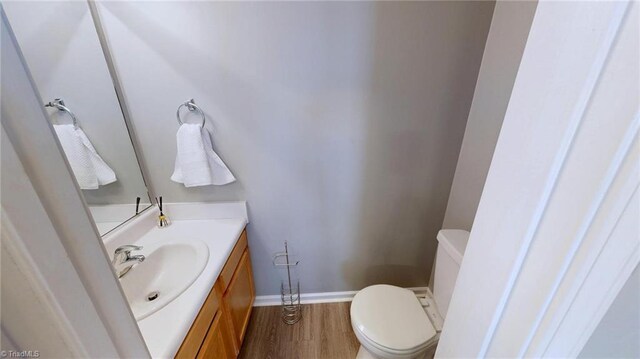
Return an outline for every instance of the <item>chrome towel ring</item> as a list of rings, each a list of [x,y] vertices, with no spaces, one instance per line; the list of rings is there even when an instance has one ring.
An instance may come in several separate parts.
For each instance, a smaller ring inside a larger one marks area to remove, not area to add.
[[[76,117],[72,111],[67,107],[65,105],[63,100],[59,98],[56,98],[55,100],[45,104],[45,107],[53,107],[68,114],[69,114],[72,119],[74,128],[78,130],[78,122]]]
[[[199,112],[199,113],[202,118],[202,122],[201,127],[204,128],[205,122],[205,115],[203,111],[196,105],[194,99],[190,99],[179,106],[176,113],[177,120],[180,125],[184,123],[181,119],[180,116],[180,112],[181,108],[186,106],[189,110],[190,111],[195,111]]]

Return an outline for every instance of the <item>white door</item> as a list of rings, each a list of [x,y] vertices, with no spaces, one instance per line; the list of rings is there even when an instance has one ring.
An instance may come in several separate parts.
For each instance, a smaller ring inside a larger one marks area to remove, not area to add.
[[[640,182],[639,107],[639,4],[627,2],[539,2],[487,179],[437,352],[437,357],[576,357],[640,260],[639,207],[638,186]]]

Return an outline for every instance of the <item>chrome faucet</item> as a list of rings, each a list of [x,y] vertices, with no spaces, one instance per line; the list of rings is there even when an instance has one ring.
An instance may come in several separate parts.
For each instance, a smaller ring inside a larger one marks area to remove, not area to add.
[[[119,247],[115,250],[113,259],[112,264],[116,270],[117,278],[121,278],[129,272],[132,267],[136,264],[145,261],[145,255],[135,255],[131,256],[131,252],[134,251],[140,250],[144,247],[133,245],[124,245]],[[123,265],[127,265],[124,268],[120,269],[117,268]]]

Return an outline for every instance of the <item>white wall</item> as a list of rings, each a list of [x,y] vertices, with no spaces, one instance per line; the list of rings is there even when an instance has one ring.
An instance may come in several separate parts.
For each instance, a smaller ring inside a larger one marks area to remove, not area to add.
[[[100,2],[100,12],[132,114],[154,190],[169,202],[247,199],[250,219],[249,235],[258,295],[275,294],[279,289],[278,277],[271,264],[271,254],[281,250],[285,239],[302,260],[301,286],[303,292],[354,290],[379,281],[406,286],[426,285],[436,245],[435,236],[441,224],[493,8],[493,2],[422,2],[416,3],[292,2]],[[170,181],[175,155],[176,107],[192,96],[207,114],[207,127],[213,134],[214,146],[239,180],[227,186],[189,189]]]
[[[581,352],[578,358],[604,358],[608,359],[619,358],[640,358],[640,267],[636,267],[633,273],[626,283],[605,315]]]
[[[46,103],[60,97],[76,116],[80,125],[92,142],[97,151],[116,173],[117,182],[92,190],[83,191],[87,203],[94,205],[135,203],[136,197],[140,195],[143,203],[149,202],[145,187],[123,118],[119,104],[87,3],[82,1],[7,1],[3,5],[40,94]],[[71,123],[70,117],[62,112],[52,108],[46,108],[54,123]]]
[[[537,1],[507,1],[499,0],[496,4],[470,111],[443,224],[443,228],[471,229],[503,120],[534,15]]]

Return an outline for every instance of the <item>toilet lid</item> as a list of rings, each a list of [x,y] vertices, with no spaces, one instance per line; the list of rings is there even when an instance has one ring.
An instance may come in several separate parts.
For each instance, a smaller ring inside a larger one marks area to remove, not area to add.
[[[428,318],[421,305],[412,291],[398,287],[387,285],[375,285],[363,289],[355,295],[351,305],[351,318],[353,326],[374,343],[389,349],[397,351],[404,351],[411,350],[424,345],[436,335],[436,331]]]

